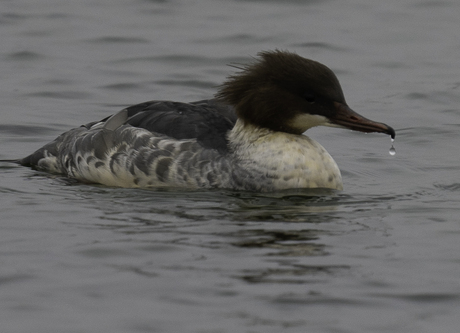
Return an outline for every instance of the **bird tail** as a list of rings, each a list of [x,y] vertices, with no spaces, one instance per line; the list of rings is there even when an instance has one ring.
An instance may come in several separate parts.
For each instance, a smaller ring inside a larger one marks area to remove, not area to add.
[[[8,163],[21,164],[21,159],[0,159],[0,163]]]

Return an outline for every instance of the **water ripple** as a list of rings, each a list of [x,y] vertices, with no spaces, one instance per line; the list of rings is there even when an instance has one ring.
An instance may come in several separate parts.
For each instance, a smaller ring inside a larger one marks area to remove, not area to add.
[[[110,44],[119,43],[123,44],[140,43],[150,43],[150,40],[143,38],[133,37],[111,36],[105,36],[101,37],[98,37],[85,40],[90,43],[101,44]]]

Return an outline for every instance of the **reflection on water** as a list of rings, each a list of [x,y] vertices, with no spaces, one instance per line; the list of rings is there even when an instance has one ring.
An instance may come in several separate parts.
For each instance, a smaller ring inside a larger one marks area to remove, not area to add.
[[[237,236],[243,240],[232,244],[239,247],[258,248],[263,248],[273,250],[264,255],[297,256],[302,256],[325,255],[324,246],[320,244],[316,244],[312,241],[319,240],[318,236],[322,231],[305,229],[303,230],[272,230],[268,231],[263,229],[252,229],[238,232]]]
[[[289,284],[309,284],[325,280],[324,276],[331,276],[339,274],[343,271],[351,268],[348,266],[319,266],[297,265],[284,264],[279,266],[289,266],[286,268],[260,270],[255,270],[257,269],[243,271],[241,276],[237,276],[246,282],[253,283]]]
[[[348,216],[355,217],[362,213],[374,210],[376,212],[388,209],[388,203],[392,202],[396,197],[392,196],[383,197],[379,195],[352,196],[342,193],[329,190],[302,190],[286,191],[268,194],[219,190],[192,190],[160,188],[156,189],[137,189],[109,188],[98,185],[84,185],[77,182],[60,177],[58,181],[71,186],[66,189],[85,202],[85,205],[101,212],[98,218],[103,226],[118,228],[121,224],[125,228],[132,226],[144,225],[148,227],[171,223],[191,224],[209,221],[225,221],[234,225],[252,223],[304,223],[315,225],[335,222],[339,222]],[[407,198],[400,196],[399,200],[408,200],[414,195],[410,194]]]

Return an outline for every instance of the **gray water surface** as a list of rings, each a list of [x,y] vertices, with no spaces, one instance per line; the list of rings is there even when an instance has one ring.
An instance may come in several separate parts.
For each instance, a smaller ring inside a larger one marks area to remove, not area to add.
[[[349,105],[363,116],[390,124],[396,129],[396,156],[389,156],[390,137],[330,128],[314,128],[307,132],[335,157],[344,177],[344,191],[298,190],[263,195],[223,190],[199,191],[119,189],[85,184],[0,162],[0,332],[15,332],[192,332],[196,333],[273,332],[457,332],[460,324],[460,95],[459,1],[261,1],[168,1],[126,0],[102,1],[17,0],[0,2],[0,159],[22,158],[68,129],[108,116],[126,106],[154,99],[190,101],[211,97],[225,77],[236,69],[226,65],[246,63],[261,50],[286,49],[329,65],[339,77]]]

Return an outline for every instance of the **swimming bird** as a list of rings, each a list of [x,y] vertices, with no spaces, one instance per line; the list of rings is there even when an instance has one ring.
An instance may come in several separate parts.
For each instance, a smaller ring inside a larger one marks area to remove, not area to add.
[[[342,190],[343,186],[340,170],[331,155],[317,142],[303,134],[308,129],[319,125],[344,128],[364,132],[379,132],[387,134],[394,138],[395,132],[390,126],[367,119],[353,111],[347,104],[339,82],[332,70],[320,63],[286,51],[261,51],[254,62],[239,68],[241,71],[228,77],[213,99],[188,103],[165,101],[151,101],[127,107],[114,115],[70,130],[30,155],[17,161],[19,164],[48,172],[62,174],[85,183],[96,183],[118,187],[156,187],[221,188],[265,192],[296,188],[326,188]]]

